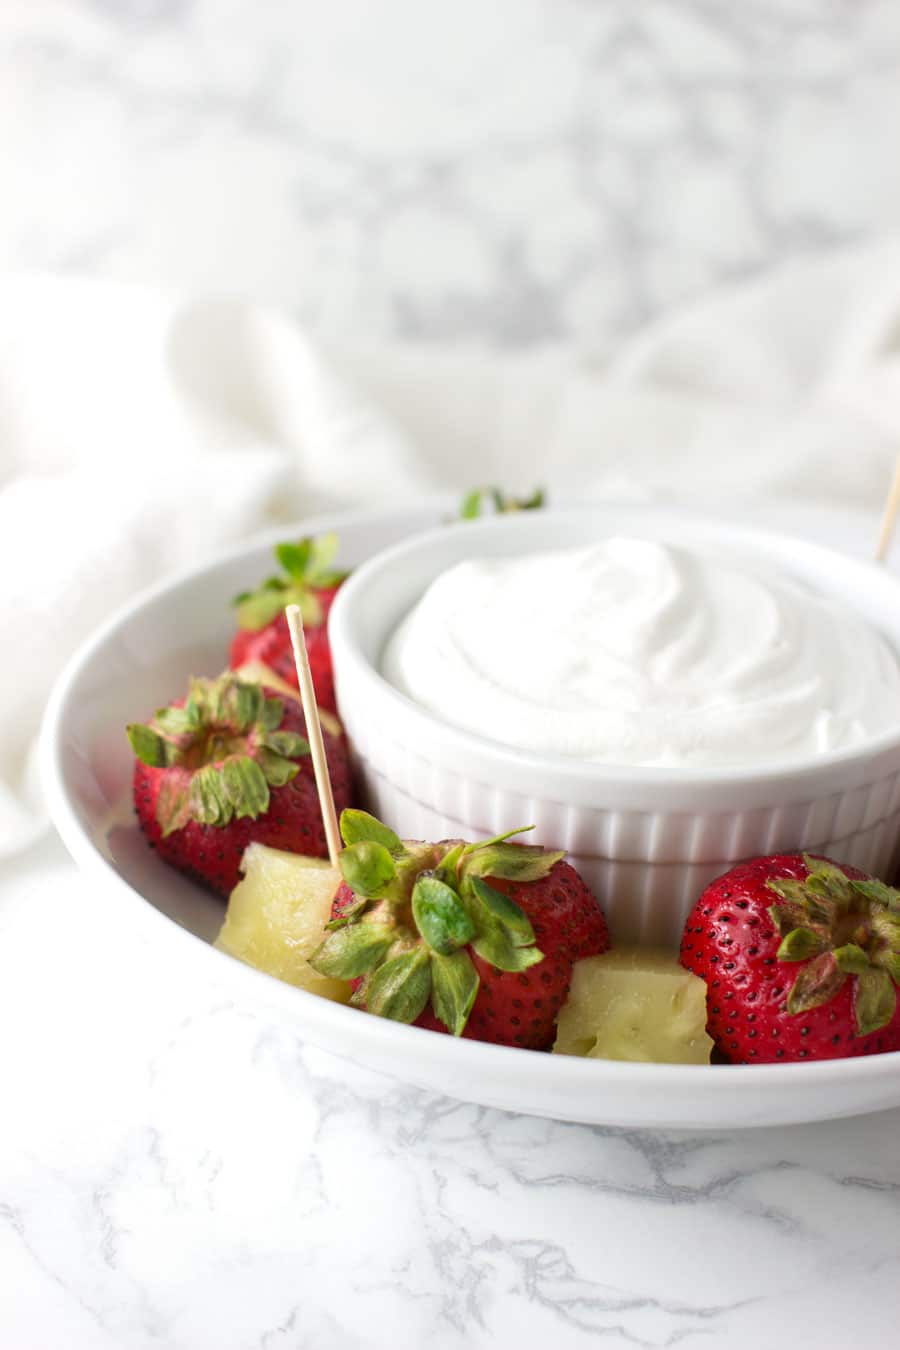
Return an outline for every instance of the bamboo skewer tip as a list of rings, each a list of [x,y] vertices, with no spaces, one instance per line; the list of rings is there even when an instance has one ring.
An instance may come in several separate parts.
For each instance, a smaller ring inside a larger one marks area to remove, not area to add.
[[[876,561],[881,562],[886,558],[892,539],[897,515],[900,508],[900,455],[898,455],[893,476],[883,511],[875,554]]]
[[[322,731],[305,641],[302,616],[299,606],[294,604],[286,606],[285,613],[291,639],[307,733],[331,866],[337,870],[342,844],[325,751]]]

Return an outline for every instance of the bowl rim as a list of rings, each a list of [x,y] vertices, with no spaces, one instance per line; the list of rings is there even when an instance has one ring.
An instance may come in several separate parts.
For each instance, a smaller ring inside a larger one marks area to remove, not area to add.
[[[861,743],[822,754],[791,759],[774,758],[743,766],[653,766],[622,764],[519,749],[449,723],[392,685],[365,653],[355,626],[356,613],[365,606],[367,590],[388,571],[408,564],[409,558],[427,554],[433,545],[447,540],[447,530],[437,527],[420,532],[379,552],[356,569],[337,593],[328,619],[337,682],[342,661],[367,685],[368,692],[409,729],[411,745],[420,745],[424,736],[456,757],[483,765],[493,763],[520,777],[543,778],[552,773],[559,783],[640,789],[764,786],[767,782],[795,784],[819,777],[831,770],[845,770],[900,750],[900,724]],[[788,537],[794,547],[814,559],[826,559],[896,592],[896,607],[900,611],[900,578],[878,564],[862,560],[804,538],[738,522],[720,521],[675,507],[597,504],[585,507],[549,508],[538,514],[523,513],[461,522],[453,537],[472,540],[475,547],[480,536],[525,530],[552,517],[586,519],[612,513],[619,517],[647,517],[696,529],[709,538],[726,538],[730,546],[746,544],[755,550]],[[900,663],[898,642],[879,629],[895,656]]]

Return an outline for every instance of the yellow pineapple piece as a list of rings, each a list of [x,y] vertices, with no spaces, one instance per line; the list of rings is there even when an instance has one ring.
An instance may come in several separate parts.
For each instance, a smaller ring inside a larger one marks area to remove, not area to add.
[[[684,969],[670,952],[622,948],[575,963],[569,995],[558,1017],[555,1053],[625,1061],[689,1064],[708,1064],[713,1043],[707,1032],[706,982]]]
[[[350,982],[322,976],[309,967],[308,960],[324,938],[333,897],[342,877],[326,861],[251,843],[245,851],[242,862],[243,878],[231,893],[225,920],[214,946],[288,983],[336,1001],[347,1002],[351,994]]]

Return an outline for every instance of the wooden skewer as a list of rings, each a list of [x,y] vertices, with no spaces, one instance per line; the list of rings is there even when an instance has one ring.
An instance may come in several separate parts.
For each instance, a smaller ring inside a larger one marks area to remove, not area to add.
[[[900,455],[898,455],[893,477],[883,513],[875,556],[876,561],[883,561],[887,554],[892,538],[896,519],[900,505]]]
[[[291,637],[307,734],[325,831],[331,866],[337,870],[339,854],[343,847],[341,839],[325,752],[320,719],[314,690],[305,641],[301,611],[298,606],[293,604],[286,607],[285,613]]]

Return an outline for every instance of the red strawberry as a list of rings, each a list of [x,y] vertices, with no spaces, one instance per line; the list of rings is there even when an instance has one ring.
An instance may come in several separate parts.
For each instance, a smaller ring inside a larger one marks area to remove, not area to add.
[[[297,603],[302,611],[309,662],[318,704],[330,712],[336,710],[331,654],[327,633],[327,619],[335,594],[348,573],[338,571],[332,566],[338,543],[336,534],[327,534],[277,546],[274,553],[287,575],[268,578],[257,590],[239,595],[235,600],[239,630],[233,639],[230,651],[230,666],[235,669],[252,662],[263,662],[294,687],[298,684],[289,631],[283,612],[287,605]]]
[[[327,847],[302,711],[295,699],[282,700],[262,685],[227,674],[215,680],[192,680],[187,698],[158,711],[148,724],[131,724],[127,729],[136,760],[133,784],[135,805],[142,829],[164,860],[226,897],[238,882],[240,861],[247,845],[253,841],[308,855],[327,856]],[[345,739],[323,727],[324,742],[336,802],[345,805],[350,798],[350,769]]]
[[[350,810],[342,812],[341,827],[346,845],[339,860],[344,881],[334,900],[330,934],[310,962],[321,973],[355,980],[354,1003],[382,1016],[478,1040],[542,1050],[553,1045],[556,1015],[567,995],[574,961],[605,951],[610,946],[605,919],[596,898],[561,854],[506,841],[509,836],[474,844],[406,842],[365,812]]]
[[[681,946],[681,963],[706,981],[708,990],[708,1029],[719,1050],[731,1061],[743,1063],[861,1056],[900,1048],[900,1018],[894,985],[900,982],[900,893],[854,868],[809,855],[793,854],[761,858],[739,865],[707,887],[687,919]]]

